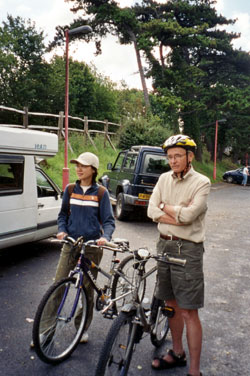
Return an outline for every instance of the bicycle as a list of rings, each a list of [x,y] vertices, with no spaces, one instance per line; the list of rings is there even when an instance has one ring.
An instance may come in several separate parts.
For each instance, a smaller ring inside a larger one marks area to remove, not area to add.
[[[78,345],[85,328],[86,321],[88,314],[88,297],[83,282],[85,277],[89,280],[97,294],[95,307],[99,310],[109,307],[103,313],[104,317],[111,318],[118,315],[120,309],[123,304],[118,304],[119,300],[124,302],[127,295],[129,295],[134,283],[133,281],[136,268],[133,268],[135,258],[133,253],[129,248],[129,241],[122,239],[115,239],[112,243],[108,243],[101,248],[113,251],[110,273],[108,273],[99,266],[90,261],[85,255],[85,249],[87,246],[96,247],[96,241],[83,242],[83,236],[76,240],[70,237],[66,237],[62,242],[70,244],[74,248],[79,249],[80,255],[75,269],[70,272],[69,276],[53,284],[44,295],[38,307],[35,317],[33,327],[33,340],[35,350],[39,358],[47,363],[56,364],[61,362],[69,357]],[[108,279],[108,283],[101,288],[98,284],[91,272],[90,268],[95,268]],[[120,262],[117,258],[117,252],[123,253],[129,252],[132,253]]]
[[[97,365],[95,376],[102,376],[113,375],[126,376],[128,372],[133,353],[136,345],[141,341],[144,333],[149,333],[152,344],[156,347],[160,347],[164,342],[169,329],[168,318],[174,316],[174,309],[165,305],[164,302],[158,299],[153,295],[152,301],[150,307],[145,307],[143,300],[139,300],[138,293],[141,282],[154,272],[157,267],[153,267],[152,269],[145,273],[145,265],[149,259],[154,259],[160,262],[177,265],[181,267],[185,266],[186,260],[172,257],[166,255],[158,256],[152,255],[144,249],[142,255],[139,249],[138,253],[141,259],[138,263],[137,270],[137,276],[135,286],[132,295],[130,303],[124,306],[118,316],[113,322],[103,345]]]

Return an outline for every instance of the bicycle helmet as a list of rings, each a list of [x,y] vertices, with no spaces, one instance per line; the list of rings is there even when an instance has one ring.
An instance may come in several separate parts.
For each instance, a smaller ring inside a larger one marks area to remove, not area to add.
[[[186,166],[181,173],[181,178],[183,178],[184,174],[190,169],[191,163],[188,158],[188,152],[191,151],[194,153],[196,148],[196,143],[188,136],[180,134],[169,137],[162,146],[163,150],[167,154],[168,149],[175,147],[181,147],[185,149],[186,151]]]
[[[195,152],[196,147],[197,147],[195,142],[188,136],[180,134],[169,137],[162,146],[163,149],[166,154],[167,152],[167,150],[174,147],[181,147],[185,149],[185,150],[189,150]]]

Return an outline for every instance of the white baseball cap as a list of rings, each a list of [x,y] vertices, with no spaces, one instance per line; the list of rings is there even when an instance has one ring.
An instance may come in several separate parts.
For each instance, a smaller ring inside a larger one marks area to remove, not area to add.
[[[86,166],[91,166],[97,169],[99,168],[99,158],[94,154],[90,152],[85,152],[81,154],[80,154],[77,159],[74,159],[70,160],[70,163],[79,163]]]

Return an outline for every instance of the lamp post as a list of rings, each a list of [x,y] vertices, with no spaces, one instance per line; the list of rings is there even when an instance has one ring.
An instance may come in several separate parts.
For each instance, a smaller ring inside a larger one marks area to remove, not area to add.
[[[215,138],[214,155],[214,162],[213,175],[213,179],[216,180],[216,168],[217,152],[217,147],[218,131],[218,126],[219,122],[224,122],[227,120],[225,119],[219,119],[221,120],[216,120],[215,129]]]
[[[88,25],[84,25],[70,30],[68,29],[65,30],[66,46],[66,50],[65,57],[66,61],[65,66],[65,117],[65,137],[64,158],[63,179],[63,190],[64,192],[66,186],[69,182],[69,178],[68,157],[68,124],[69,102],[69,52],[68,54],[69,46],[69,38],[71,35],[80,34],[86,34],[92,32],[92,28]]]

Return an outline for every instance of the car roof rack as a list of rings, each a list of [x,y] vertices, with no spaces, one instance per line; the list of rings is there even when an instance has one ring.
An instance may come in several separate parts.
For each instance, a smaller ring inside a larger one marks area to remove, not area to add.
[[[143,148],[148,149],[162,150],[162,148],[158,146],[144,145],[133,145],[135,146],[131,146],[131,151],[138,151]]]

